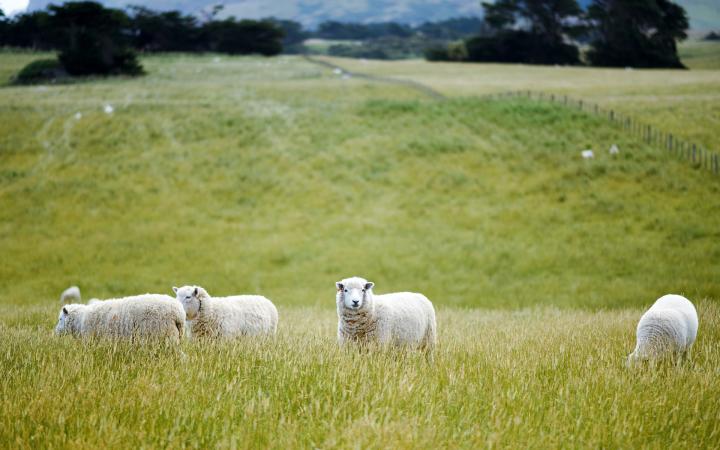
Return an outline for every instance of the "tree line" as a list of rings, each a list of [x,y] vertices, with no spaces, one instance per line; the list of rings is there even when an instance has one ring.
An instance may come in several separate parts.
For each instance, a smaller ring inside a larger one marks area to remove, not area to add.
[[[424,55],[429,60],[502,62],[548,64],[589,64],[598,66],[683,67],[677,54],[676,42],[687,37],[688,20],[684,9],[669,0],[594,0],[585,11],[575,0],[497,0],[492,3],[483,3],[485,18],[457,18],[414,25],[386,22],[364,24],[327,21],[320,24],[316,30],[306,30],[299,22],[270,18],[259,20],[218,19],[221,6],[200,17],[173,11],[156,11],[143,6],[130,6],[124,10],[105,7],[94,1],[70,2],[10,18],[4,17],[0,10],[0,46],[17,47],[58,51],[63,70],[73,75],[123,73],[134,74],[142,72],[135,52],[218,52],[232,54],[258,54],[270,56],[283,52],[296,53],[307,51],[302,42],[311,37],[344,41],[329,47],[328,52],[335,55],[387,59]],[[590,47],[583,55],[580,46]]]
[[[585,62],[595,66],[628,67],[660,67],[683,68],[677,53],[676,42],[687,37],[688,21],[685,9],[669,0],[594,0],[584,11],[575,0],[498,0],[492,3],[483,2],[486,23],[490,26],[485,32],[449,45],[427,50],[426,57],[430,60],[459,61],[471,61],[574,65],[583,63],[579,46],[583,44],[589,44]]]
[[[0,14],[0,46],[27,48],[39,50],[58,50],[59,69],[71,75],[110,74],[136,75],[143,72],[136,55],[136,51],[161,52],[173,51],[188,52],[218,52],[232,54],[257,54],[271,56],[282,52],[285,33],[280,24],[270,20],[238,20],[234,18],[216,19],[217,8],[203,20],[175,11],[158,12],[142,6],[131,6],[126,10],[107,8],[95,1],[82,1],[48,6],[46,10],[31,12],[9,19]],[[49,67],[46,61],[41,68],[46,71]]]

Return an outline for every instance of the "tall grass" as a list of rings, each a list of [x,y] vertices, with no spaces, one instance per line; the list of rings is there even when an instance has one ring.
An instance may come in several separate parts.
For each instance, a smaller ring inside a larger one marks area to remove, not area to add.
[[[0,443],[15,448],[74,447],[292,448],[297,447],[384,448],[493,447],[516,448],[561,447],[671,448],[707,448],[716,446],[720,437],[720,385],[716,381],[720,360],[717,344],[720,313],[715,302],[698,302],[701,327],[691,362],[678,366],[666,364],[654,369],[626,370],[623,359],[634,347],[632,331],[640,310],[593,312],[535,308],[510,312],[439,307],[439,344],[432,364],[420,354],[391,351],[364,352],[338,348],[334,341],[335,316],[331,308],[281,308],[279,336],[273,341],[186,342],[181,346],[185,356],[161,347],[139,348],[116,342],[86,342],[50,336],[45,322],[52,319],[46,307],[20,307],[2,318],[0,402]],[[38,322],[24,319],[34,315]]]

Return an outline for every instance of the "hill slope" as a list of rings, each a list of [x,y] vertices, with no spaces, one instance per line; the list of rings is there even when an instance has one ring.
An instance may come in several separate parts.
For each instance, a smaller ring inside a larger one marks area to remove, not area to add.
[[[714,213],[720,205],[719,181],[642,144],[599,119],[558,107],[534,103],[461,99],[433,103],[410,89],[336,77],[332,72],[296,59],[154,57],[145,61],[150,75],[137,80],[112,80],[65,86],[10,88],[0,90],[0,200],[1,244],[8,262],[0,267],[0,281],[7,287],[5,301],[24,304],[54,297],[69,284],[79,284],[89,295],[101,297],[144,291],[166,292],[175,283],[201,283],[215,292],[265,292],[282,305],[327,304],[337,279],[357,273],[374,279],[380,290],[418,289],[446,305],[509,307],[543,304],[597,307],[643,304],[665,291],[717,297],[720,217]],[[599,154],[595,161],[582,161],[579,151],[593,147]],[[613,143],[620,145],[621,155],[614,160],[604,152]],[[115,106],[113,115],[101,112],[105,103]]]

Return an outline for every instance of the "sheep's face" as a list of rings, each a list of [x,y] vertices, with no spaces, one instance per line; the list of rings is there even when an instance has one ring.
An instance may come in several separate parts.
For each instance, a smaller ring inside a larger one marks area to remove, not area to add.
[[[58,335],[71,334],[75,334],[75,323],[76,309],[80,306],[84,305],[67,305],[62,307],[60,311],[57,324],[55,328],[55,333]]]
[[[173,286],[173,290],[176,294],[176,298],[182,305],[185,311],[187,320],[194,320],[196,317],[200,308],[200,301],[197,296],[199,292],[198,287],[192,286],[185,286],[178,288]]]
[[[372,289],[375,284],[359,277],[353,277],[337,282],[336,287],[337,291],[336,300],[338,307],[350,310],[360,310],[369,308],[372,303]]]

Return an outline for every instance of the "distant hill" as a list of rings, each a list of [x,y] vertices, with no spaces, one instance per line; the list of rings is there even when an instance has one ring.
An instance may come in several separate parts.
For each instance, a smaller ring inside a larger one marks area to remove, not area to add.
[[[188,13],[199,14],[210,9],[213,4],[225,4],[223,16],[233,15],[238,18],[259,18],[273,16],[280,18],[297,20],[310,28],[326,20],[361,22],[394,21],[413,24],[462,16],[479,16],[483,14],[479,0],[447,0],[440,2],[436,0],[348,0],[341,2],[330,0],[275,0],[271,2],[264,0],[227,1],[195,0],[151,0],[144,2],[135,2],[131,0],[100,0],[104,5],[120,7],[135,3],[159,10],[177,9]],[[720,29],[720,0],[676,0],[687,10],[691,20],[691,27],[695,30]],[[29,9],[41,9],[54,2],[47,0],[31,0]],[[583,6],[587,6],[591,0],[579,0]]]

